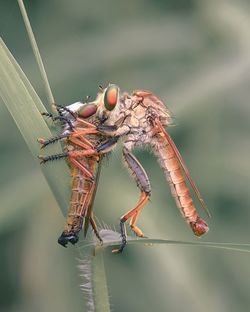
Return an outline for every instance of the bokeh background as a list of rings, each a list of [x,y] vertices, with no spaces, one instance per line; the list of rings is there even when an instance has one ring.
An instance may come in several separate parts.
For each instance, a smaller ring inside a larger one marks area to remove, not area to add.
[[[175,116],[175,126],[169,130],[201,191],[212,214],[212,219],[208,220],[211,230],[201,241],[249,243],[249,226],[250,218],[249,121],[250,111],[249,100],[250,74],[250,2],[246,0],[178,0],[137,0],[117,1],[55,0],[45,1],[37,0],[25,2],[57,103],[65,105],[84,98],[88,95],[95,97],[99,84],[106,85],[110,82],[118,84],[122,90],[130,91],[140,88],[152,90],[163,99]],[[84,311],[84,298],[78,286],[81,282],[77,268],[76,254],[73,247],[64,250],[56,242],[64,223],[64,219],[39,169],[39,164],[31,155],[6,108],[1,103],[0,110],[0,173],[0,269],[0,311],[6,312],[53,311]],[[160,246],[146,247],[141,244],[129,246],[122,256],[113,256],[109,249],[105,253],[105,262],[111,302],[113,311],[187,311],[250,311],[250,287],[249,254],[211,249],[174,246]],[[143,211],[139,225],[149,237],[182,240],[197,240],[181,217],[171,196],[163,175],[154,157],[146,151],[137,151],[136,154],[143,164],[152,182],[152,200]],[[121,161],[121,150],[119,146],[104,166],[95,203],[95,211],[100,220],[111,226],[117,225],[120,216],[135,205],[139,195],[136,186],[127,173]],[[49,107],[16,1],[0,1],[0,19],[1,35],[45,103]]]

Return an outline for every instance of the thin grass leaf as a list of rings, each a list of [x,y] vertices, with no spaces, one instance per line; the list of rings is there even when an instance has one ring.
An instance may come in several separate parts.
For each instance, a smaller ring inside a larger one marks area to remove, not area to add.
[[[174,240],[158,239],[140,238],[136,238],[128,237],[128,245],[133,244],[154,245],[178,245],[182,246],[203,247],[221,249],[234,251],[245,252],[250,252],[250,244],[246,243],[241,243],[207,242],[202,242],[182,241]],[[110,230],[106,230],[102,229],[99,233],[103,240],[102,248],[109,247],[117,247],[121,242],[120,233]],[[78,249],[83,249],[96,244],[93,242],[89,242],[84,244]]]
[[[97,247],[95,250],[95,257],[93,257],[93,259],[91,263],[92,269],[92,276],[93,294],[95,305],[95,311],[98,312],[109,312],[110,310],[110,306],[108,292],[108,291],[105,268],[103,256],[102,247]]]
[[[38,46],[36,42],[34,34],[25,8],[24,4],[22,0],[18,0],[18,2],[20,9],[24,22],[29,38],[33,51],[36,60],[39,68],[47,95],[48,101],[51,105],[55,102],[54,99],[49,83],[47,76],[42,59],[39,50]]]
[[[36,161],[38,162],[37,155],[41,153],[37,138],[43,136],[41,137],[47,138],[52,136],[52,134],[42,116],[41,117],[41,112],[46,112],[46,110],[37,94],[36,93],[23,72],[1,39],[0,42],[0,57],[1,61],[0,66],[0,75],[1,79],[0,90],[0,96],[16,123],[24,139]],[[58,203],[64,214],[66,214],[68,204],[69,192],[69,178],[68,169],[64,161],[53,163],[53,167],[49,164],[45,166],[41,165],[41,169],[45,176]],[[48,148],[48,152],[50,154],[61,153],[61,148],[60,144],[56,144]]]

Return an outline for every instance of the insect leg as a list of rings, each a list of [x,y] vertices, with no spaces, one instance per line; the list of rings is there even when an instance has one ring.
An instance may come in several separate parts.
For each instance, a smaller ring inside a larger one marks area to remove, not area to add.
[[[78,168],[84,175],[92,180],[94,179],[94,177],[92,173],[82,164],[77,160],[73,158],[70,159],[70,160],[72,164]]]
[[[73,126],[71,121],[70,119],[66,117],[61,114],[57,116],[54,116],[53,114],[45,112],[42,112],[44,113],[40,113],[44,116],[51,118],[53,122],[57,121],[58,120],[68,124],[69,128],[72,130],[73,130]]]
[[[119,138],[120,137],[112,137],[108,139],[107,140],[100,144],[96,147],[96,151],[99,153],[106,152],[110,150],[117,142]]]
[[[144,169],[135,156],[131,153],[124,147],[123,153],[124,159],[136,182],[141,191],[141,195],[138,203],[136,207],[121,217],[120,222],[121,233],[122,239],[122,243],[118,249],[112,251],[116,253],[122,252],[127,243],[125,223],[128,219],[132,218],[130,224],[132,230],[140,237],[144,237],[144,235],[140,229],[135,225],[141,211],[144,206],[148,201],[150,197],[151,192],[151,188],[149,180],[146,173]]]
[[[97,125],[97,130],[99,130],[101,132],[106,132],[104,133],[108,132],[112,132],[117,130],[117,126],[115,125],[99,125],[98,127]]]
[[[37,157],[41,160],[41,164],[45,163],[49,161],[57,160],[62,158],[71,157],[69,158],[73,161],[75,158],[87,156],[92,156],[97,154],[96,150],[93,149],[93,148],[89,148],[83,151],[79,150],[80,151],[69,151],[57,154],[46,156],[40,155]]]
[[[73,112],[69,109],[68,108],[58,104],[54,103],[53,104],[53,105],[56,109],[59,115],[62,116],[62,112],[60,111],[63,111],[68,112],[75,120],[76,118],[76,117],[74,113],[75,112]]]
[[[97,130],[95,128],[91,128],[91,129],[78,130],[72,133],[71,135],[72,137],[76,137],[92,134],[97,134]]]
[[[86,127],[87,128],[97,129],[95,128],[97,127],[93,124],[81,118],[76,118],[76,121],[80,123]]]
[[[88,140],[83,137],[78,138],[74,137],[69,137],[69,141],[75,145],[76,145],[84,149],[88,149],[93,148],[93,145],[88,141],[90,140]]]
[[[94,149],[88,148],[90,149],[83,150],[85,151],[78,150],[74,151],[70,151],[68,152],[68,156],[71,158],[75,158],[89,156],[97,155],[97,151]]]
[[[46,156],[39,155],[38,157],[41,161],[40,163],[42,164],[47,162],[48,161],[58,160],[59,159],[68,157],[68,152],[64,152],[62,153]]]
[[[43,148],[60,140],[65,138],[69,136],[69,134],[60,134],[60,135],[53,137],[52,137],[48,139],[39,138],[37,141],[41,144],[41,148]]]
[[[91,225],[94,232],[96,236],[102,245],[103,241],[102,238],[101,238],[97,229],[97,228],[96,224],[94,220],[93,213],[91,213],[90,220]]]

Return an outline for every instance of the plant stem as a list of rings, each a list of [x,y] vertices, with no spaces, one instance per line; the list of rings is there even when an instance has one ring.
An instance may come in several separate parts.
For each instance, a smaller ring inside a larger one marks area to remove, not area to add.
[[[45,112],[46,110],[41,101],[21,69],[1,39],[0,40],[0,74],[1,78],[0,91],[0,96],[8,109],[14,120],[37,163],[38,164],[37,155],[41,153],[37,138],[40,137],[48,138],[52,136],[52,134],[41,115],[41,112]],[[70,178],[68,172],[68,168],[65,162],[55,162],[52,167],[50,166],[40,166],[62,211],[66,215],[69,197],[69,184]],[[53,154],[59,153],[62,151],[59,143],[55,143],[54,145],[48,148],[48,153]]]
[[[26,10],[24,4],[22,0],[17,0],[19,5],[20,9],[24,22],[30,41],[36,61],[38,65],[42,78],[46,92],[47,97],[48,101],[51,105],[55,102],[54,99],[49,83],[47,76],[42,59],[36,41]]]
[[[92,280],[93,290],[95,309],[96,312],[110,312],[110,308],[107,283],[105,269],[103,255],[104,248],[100,247],[96,247],[95,250],[95,257],[94,255],[91,265],[92,263]]]

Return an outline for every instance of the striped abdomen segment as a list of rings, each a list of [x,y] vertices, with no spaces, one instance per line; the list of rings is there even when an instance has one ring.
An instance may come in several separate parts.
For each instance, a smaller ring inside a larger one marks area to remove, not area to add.
[[[82,173],[77,167],[71,166],[72,185],[70,202],[67,219],[65,227],[64,232],[70,233],[70,232],[74,233],[78,233],[82,229],[84,214],[84,210],[89,199],[91,187],[92,187],[91,181],[85,178]],[[89,162],[86,160],[85,165]]]
[[[183,216],[191,227],[195,235],[200,236],[206,233],[209,229],[207,224],[198,215],[191,196],[184,177],[181,167],[174,150],[167,140],[162,142],[156,142],[154,150],[156,155],[159,161],[160,165],[164,171],[166,178],[170,186],[172,195],[175,199],[177,205],[181,212]]]

